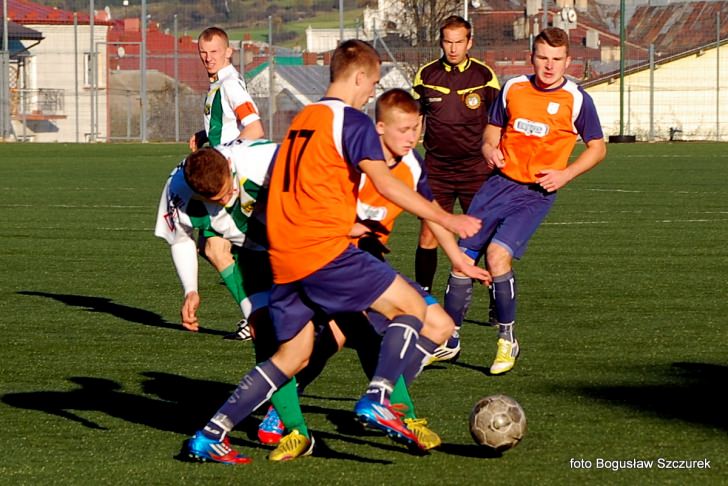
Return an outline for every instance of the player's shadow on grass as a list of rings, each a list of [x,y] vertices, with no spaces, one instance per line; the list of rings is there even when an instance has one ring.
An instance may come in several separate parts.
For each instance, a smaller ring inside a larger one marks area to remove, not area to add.
[[[145,394],[138,394],[125,391],[120,383],[105,378],[93,377],[71,377],[67,379],[78,387],[65,391],[40,391],[17,393],[9,393],[2,396],[3,403],[19,408],[40,411],[76,422],[91,429],[108,430],[110,426],[102,419],[89,419],[88,415],[99,416],[95,413],[91,414],[85,412],[101,412],[111,417],[161,430],[187,435],[198,429],[207,416],[211,416],[219,405],[228,397],[233,388],[233,385],[210,381],[188,379],[174,375],[148,373],[151,379],[141,384]],[[158,398],[151,397],[146,389],[161,390],[170,386],[178,386],[172,400],[164,394]],[[156,380],[162,380],[166,383],[156,384]]]
[[[637,383],[614,386],[585,386],[577,388],[577,392],[617,406],[634,408],[643,413],[670,420],[676,419],[700,425],[728,430],[728,400],[717,391],[724,383],[728,382],[728,366],[703,363],[676,362],[668,367],[655,370],[653,376],[640,371],[640,378]]]
[[[89,312],[105,313],[129,322],[142,324],[144,325],[187,332],[180,324],[166,321],[161,315],[147,310],[116,303],[109,298],[104,297],[88,296],[68,294],[62,294],[34,291],[18,291],[17,293],[21,295],[49,298],[70,306],[83,308]],[[227,332],[219,330],[200,328],[199,333],[218,335],[225,335]]]
[[[114,418],[160,430],[177,433],[189,437],[196,430],[202,427],[206,421],[230,395],[236,384],[204,380],[192,379],[173,374],[150,371],[141,374],[146,378],[141,384],[143,395],[125,391],[120,383],[105,378],[93,377],[72,377],[67,379],[77,387],[66,391],[37,391],[5,394],[1,398],[3,403],[19,409],[34,410],[75,422],[84,427],[101,431],[109,430],[115,421],[97,417],[99,412]],[[317,434],[316,456],[370,463],[386,464],[390,462],[337,451],[328,447],[324,439],[341,439],[348,442],[366,444],[367,440],[347,438],[336,434],[322,432]],[[262,408],[253,416],[249,417],[237,426],[231,440],[232,444],[258,449],[257,434],[260,414],[266,411]],[[330,408],[318,411],[331,412]],[[176,457],[184,459],[183,454]]]

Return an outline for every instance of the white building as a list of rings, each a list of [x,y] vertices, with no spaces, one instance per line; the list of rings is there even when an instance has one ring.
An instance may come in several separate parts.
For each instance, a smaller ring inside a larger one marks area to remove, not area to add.
[[[650,140],[651,127],[656,141],[674,139],[691,140],[728,140],[728,76],[719,74],[719,69],[725,71],[728,64],[728,41],[724,41],[719,49],[714,45],[694,50],[662,60],[657,64],[652,72],[647,64],[627,71],[624,78],[623,134],[635,135],[640,142]],[[619,75],[585,84],[586,90],[594,99],[605,133],[611,135],[620,133],[620,88]]]
[[[81,142],[93,140],[105,140],[108,134],[107,97],[107,70],[106,39],[111,25],[103,11],[100,18],[96,15],[92,38],[88,14],[78,14],[74,27],[74,13],[32,3],[10,0],[8,6],[10,18],[17,23],[41,33],[44,39],[38,43],[21,40],[24,51],[11,53],[11,118],[13,134],[17,140],[41,142]],[[93,64],[90,55],[92,42],[97,54]]]

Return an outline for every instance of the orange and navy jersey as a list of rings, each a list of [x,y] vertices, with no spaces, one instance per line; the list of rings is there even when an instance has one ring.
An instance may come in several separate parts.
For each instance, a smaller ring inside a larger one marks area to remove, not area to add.
[[[491,107],[489,124],[501,127],[504,131],[499,144],[505,158],[505,167],[499,170],[506,176],[516,181],[526,183],[534,183],[539,173],[545,169],[564,170],[579,135],[584,142],[604,138],[600,122],[593,100],[579,85],[567,79],[561,86],[546,90],[538,88],[535,84],[534,77],[525,75],[510,79],[505,83],[497,101]]]
[[[394,225],[394,221],[403,210],[380,194],[372,182],[363,173],[359,186],[359,193],[357,205],[357,219],[372,230],[384,245],[386,244]],[[420,194],[426,199],[432,201],[433,197],[428,182],[422,159],[416,151],[412,150],[394,165],[389,168],[392,175]]]
[[[348,235],[356,219],[357,196],[361,173],[357,165],[364,160],[384,160],[384,155],[373,122],[366,114],[349,106],[337,99],[326,98],[304,108],[293,120],[278,152],[271,176],[267,212],[267,223],[271,262],[275,282],[280,284],[300,280],[324,266],[344,251],[350,243]]]

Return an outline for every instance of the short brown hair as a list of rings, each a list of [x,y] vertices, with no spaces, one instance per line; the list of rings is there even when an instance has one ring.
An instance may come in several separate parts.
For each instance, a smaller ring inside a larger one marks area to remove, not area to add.
[[[209,27],[202,31],[198,37],[198,43],[200,40],[209,41],[215,37],[219,37],[223,39],[225,43],[226,47],[229,47],[229,38],[225,30],[221,28],[217,27]]]
[[[465,28],[467,31],[467,39],[471,39],[472,27],[471,23],[462,17],[455,15],[451,15],[444,20],[441,25],[439,30],[440,36],[440,41],[442,41],[444,37],[444,30],[448,29],[461,28]]]
[[[420,105],[418,101],[414,99],[410,93],[400,88],[395,88],[387,91],[380,95],[375,104],[375,118],[377,122],[384,121],[387,113],[394,109],[398,109],[406,113],[420,113]]]
[[[231,173],[229,164],[224,155],[214,148],[208,147],[204,147],[189,155],[184,162],[184,176],[187,183],[191,189],[201,196],[206,198],[210,198],[220,193]]]
[[[333,54],[330,67],[330,81],[333,82],[337,80],[341,77],[347,75],[350,70],[355,67],[361,67],[373,70],[380,68],[381,63],[381,59],[378,53],[371,44],[361,40],[352,39],[343,42],[336,48]]]
[[[535,38],[533,44],[533,49],[535,52],[535,47],[537,43],[544,43],[552,47],[566,47],[566,54],[569,55],[569,37],[566,31],[557,27],[549,27],[540,32]]]

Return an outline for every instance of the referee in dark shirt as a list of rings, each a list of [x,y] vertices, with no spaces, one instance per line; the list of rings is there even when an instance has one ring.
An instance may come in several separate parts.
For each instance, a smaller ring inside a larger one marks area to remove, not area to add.
[[[490,173],[481,151],[484,131],[488,121],[488,111],[498,94],[500,87],[495,73],[485,64],[468,56],[468,52],[472,46],[472,25],[461,16],[449,16],[440,27],[440,44],[444,56],[422,66],[416,74],[413,85],[414,97],[420,101],[425,118],[424,146],[426,151],[425,162],[429,182],[436,201],[447,211],[452,212],[457,199],[465,214],[473,197]],[[437,265],[437,241],[426,225],[422,223],[415,261],[415,280],[429,291],[432,287]]]

